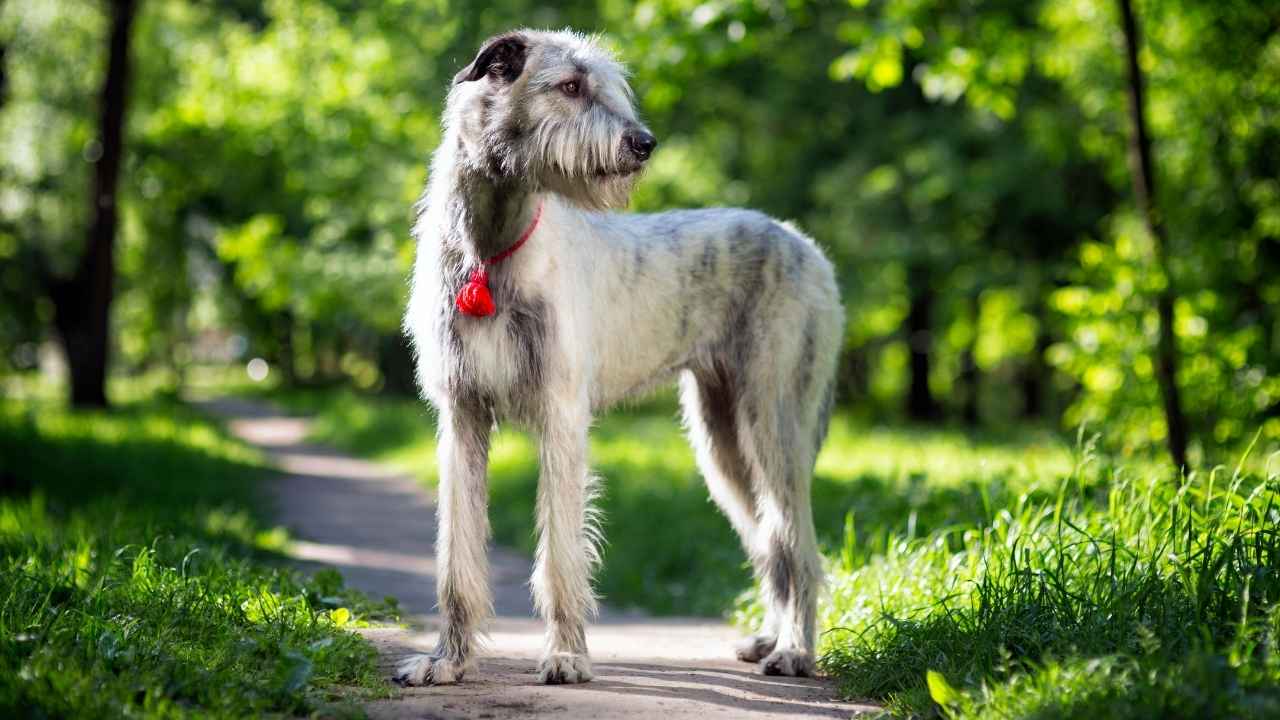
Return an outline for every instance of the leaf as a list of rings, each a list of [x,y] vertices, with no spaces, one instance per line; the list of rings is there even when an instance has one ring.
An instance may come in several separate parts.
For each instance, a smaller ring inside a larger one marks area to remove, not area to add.
[[[286,661],[284,678],[280,687],[283,692],[291,694],[303,688],[311,678],[313,670],[313,665],[310,659],[296,652],[289,652],[284,655]]]
[[[948,707],[958,704],[961,698],[961,693],[952,686],[941,673],[933,670],[928,670],[926,674],[927,683],[930,695],[937,704],[944,707]]]
[[[869,76],[874,89],[879,89],[895,87],[902,81],[903,71],[900,59],[892,56],[878,58],[873,64]]]

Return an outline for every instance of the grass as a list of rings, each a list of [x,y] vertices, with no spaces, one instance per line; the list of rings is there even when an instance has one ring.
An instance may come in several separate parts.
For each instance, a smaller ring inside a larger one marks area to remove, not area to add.
[[[1188,717],[1280,717],[1280,534],[1276,474],[1220,469],[1175,480],[1161,473],[1133,474],[1082,449],[1080,463],[1050,497],[1026,495],[998,511],[989,522],[941,530],[918,540],[897,538],[881,551],[867,552],[851,530],[832,572],[831,597],[824,610],[823,666],[841,679],[848,695],[885,699],[896,714],[927,714],[935,710],[954,717]]]
[[[266,523],[258,493],[266,474],[259,457],[185,406],[160,400],[133,402],[109,414],[69,412],[45,401],[0,403],[0,717],[240,717],[266,715],[359,715],[357,699],[388,694],[371,646],[350,630],[367,619],[394,612],[344,588],[340,576],[330,571],[307,577],[285,568],[278,553],[288,538]]]
[[[1074,444],[1045,431],[983,436],[945,430],[869,428],[837,414],[814,480],[815,517],[828,568],[828,592],[822,603],[821,663],[849,696],[881,701],[893,716],[991,718],[1280,717],[1280,504],[1276,457],[1250,457],[1237,468],[1218,468],[1177,477],[1149,458],[1099,456],[1083,432]],[[607,602],[662,613],[732,614],[744,625],[760,616],[735,538],[709,501],[675,422],[671,398],[662,399],[601,420],[593,435],[593,466],[604,477],[607,550],[597,583]],[[414,401],[364,397],[346,392],[278,393],[289,406],[318,414],[317,437],[349,450],[409,467],[429,483],[434,477],[432,428],[427,411]],[[491,514],[498,541],[530,550],[537,453],[526,435],[503,430],[495,444],[491,467]],[[654,527],[680,527],[680,533],[654,533]]]

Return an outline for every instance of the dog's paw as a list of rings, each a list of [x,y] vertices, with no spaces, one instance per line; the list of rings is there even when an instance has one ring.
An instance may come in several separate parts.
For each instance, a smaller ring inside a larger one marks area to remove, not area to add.
[[[452,684],[462,680],[465,669],[461,664],[437,655],[419,654],[408,657],[401,661],[393,678],[395,682],[403,686],[437,685]]]
[[[763,674],[768,675],[800,676],[811,677],[815,676],[815,662],[809,653],[799,649],[790,648],[788,649],[777,649],[767,655],[760,665]]]
[[[538,667],[538,679],[541,684],[568,684],[589,682],[592,678],[590,659],[584,654],[564,653],[550,653],[540,661]]]
[[[756,663],[768,655],[774,650],[777,640],[776,636],[766,635],[753,635],[746,638],[735,645],[736,656],[741,662]]]

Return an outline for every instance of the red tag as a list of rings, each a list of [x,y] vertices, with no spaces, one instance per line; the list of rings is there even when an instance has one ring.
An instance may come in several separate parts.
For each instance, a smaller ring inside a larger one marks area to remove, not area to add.
[[[530,224],[512,246],[483,262],[472,271],[468,281],[459,291],[455,300],[456,307],[463,314],[474,317],[488,317],[495,313],[495,306],[488,288],[488,279],[486,265],[494,265],[507,259],[517,251],[529,240],[537,226],[541,216],[543,207],[541,201]]]
[[[473,271],[468,281],[458,292],[455,303],[459,311],[466,315],[474,317],[486,317],[492,315],[496,309],[488,287],[487,271],[482,266]]]

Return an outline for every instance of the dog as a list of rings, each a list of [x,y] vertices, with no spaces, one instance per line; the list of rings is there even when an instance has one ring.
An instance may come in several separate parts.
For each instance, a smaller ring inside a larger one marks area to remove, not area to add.
[[[540,436],[540,468],[536,520],[539,535],[532,584],[536,607],[546,623],[545,646],[536,672],[541,683],[577,683],[592,679],[584,624],[598,609],[591,582],[600,540],[591,505],[597,482],[588,471],[588,430],[595,413],[678,380],[685,426],[712,497],[734,526],[754,567],[768,615],[762,628],[738,647],[737,656],[771,675],[811,675],[814,671],[816,597],[823,579],[810,506],[810,479],[832,410],[836,364],[844,320],[833,268],[811,238],[757,211],[724,208],[643,214],[619,214],[658,141],[638,118],[624,69],[598,40],[569,31],[518,30],[490,38],[453,80],[443,116],[444,138],[435,152],[413,232],[418,245],[404,327],[415,349],[417,382],[438,415],[438,601],[443,623],[435,651],[403,660],[395,677],[405,685],[457,683],[474,666],[477,634],[492,611],[486,551],[488,537],[486,469],[491,430],[499,420],[525,425]]]

